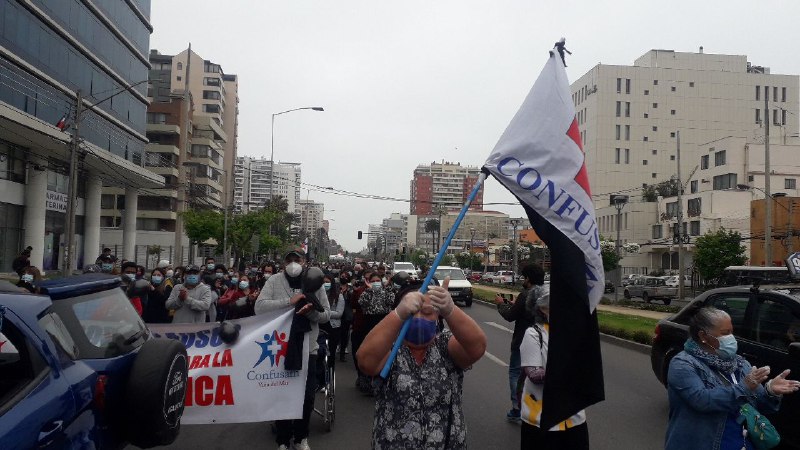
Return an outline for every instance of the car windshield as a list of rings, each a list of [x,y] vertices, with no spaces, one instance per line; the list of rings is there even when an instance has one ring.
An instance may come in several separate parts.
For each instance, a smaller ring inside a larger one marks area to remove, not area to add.
[[[466,279],[463,273],[460,269],[444,269],[440,268],[435,271],[435,276],[440,282],[444,280],[448,275],[451,280],[464,280]]]
[[[115,357],[129,352],[142,344],[148,333],[147,328],[121,289],[112,289],[72,298],[56,300],[49,310],[60,317],[78,347],[79,359],[94,358],[106,358]]]
[[[394,271],[396,272],[403,271],[410,272],[414,272],[415,270],[413,264],[409,264],[395,263],[394,266]]]

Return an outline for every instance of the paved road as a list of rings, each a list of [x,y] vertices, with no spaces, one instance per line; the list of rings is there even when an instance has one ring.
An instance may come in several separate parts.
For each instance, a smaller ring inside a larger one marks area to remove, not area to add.
[[[653,377],[648,355],[610,344],[602,343],[607,401],[590,408],[587,412],[592,449],[663,449],[663,438],[666,427],[667,405],[665,390]],[[476,303],[468,312],[482,326],[488,337],[487,353],[465,377],[464,394],[464,409],[468,427],[469,447],[475,449],[492,448],[511,449],[519,447],[519,426],[505,421],[505,413],[509,407],[506,364],[508,360],[512,324],[505,322],[493,308]],[[320,417],[312,417],[310,443],[315,449],[369,449],[374,404],[372,398],[361,395],[354,389],[355,370],[350,362],[337,365],[337,422],[332,432],[325,433]],[[207,449],[240,449],[275,448],[274,439],[266,423],[229,425],[183,426],[180,438],[169,448],[190,450]]]

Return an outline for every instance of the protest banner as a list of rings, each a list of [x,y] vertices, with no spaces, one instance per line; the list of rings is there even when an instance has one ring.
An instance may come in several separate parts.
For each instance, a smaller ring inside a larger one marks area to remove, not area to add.
[[[284,370],[284,363],[288,347],[288,339],[294,313],[291,309],[230,321],[240,327],[238,339],[229,346],[220,337],[219,323],[183,324],[148,324],[153,336],[180,340],[186,347],[189,359],[189,372],[184,414],[181,422],[185,424],[239,423],[270,421],[301,418],[305,387],[307,364],[300,371]],[[305,333],[303,347],[303,361],[308,361],[309,345],[309,333]]]

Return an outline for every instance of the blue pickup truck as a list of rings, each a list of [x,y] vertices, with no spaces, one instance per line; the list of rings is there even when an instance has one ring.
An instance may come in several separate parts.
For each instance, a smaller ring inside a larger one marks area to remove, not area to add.
[[[119,286],[119,277],[102,274],[86,274],[41,283],[39,295],[29,294],[6,282],[0,282],[0,449],[122,448],[129,444],[147,448],[172,443],[178,435],[186,390],[188,369],[185,349],[177,340],[154,339]]]

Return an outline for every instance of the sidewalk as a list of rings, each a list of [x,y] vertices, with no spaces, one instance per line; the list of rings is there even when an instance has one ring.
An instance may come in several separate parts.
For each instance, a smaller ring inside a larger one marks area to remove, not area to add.
[[[669,316],[670,313],[637,309],[618,306],[606,305],[598,305],[598,310],[603,311],[655,319],[659,320]],[[513,294],[519,294],[519,288],[516,289],[496,286],[479,285],[475,284],[472,289],[480,289],[496,293]]]

